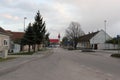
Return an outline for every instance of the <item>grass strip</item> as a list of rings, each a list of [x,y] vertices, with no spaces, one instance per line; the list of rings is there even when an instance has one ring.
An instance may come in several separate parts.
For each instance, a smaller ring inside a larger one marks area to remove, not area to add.
[[[17,57],[13,57],[3,58],[0,57],[0,62],[7,61],[8,60],[15,59]]]
[[[19,52],[21,53],[17,53],[9,54],[10,55],[31,55],[35,52]]]

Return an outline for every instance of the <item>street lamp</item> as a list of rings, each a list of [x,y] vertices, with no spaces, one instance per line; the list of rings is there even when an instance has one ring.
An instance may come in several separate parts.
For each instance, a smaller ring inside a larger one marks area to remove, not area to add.
[[[24,32],[25,30],[25,21],[27,18],[28,17],[24,17]]]

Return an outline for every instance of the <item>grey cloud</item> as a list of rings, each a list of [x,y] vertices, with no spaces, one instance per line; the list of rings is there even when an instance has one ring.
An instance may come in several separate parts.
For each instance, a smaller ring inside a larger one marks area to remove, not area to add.
[[[120,25],[120,10],[119,5],[120,1],[118,0],[73,0],[75,1],[71,0],[46,0],[48,1],[42,0],[34,0],[36,1],[29,0],[11,0],[11,3],[9,0],[0,0],[0,5],[1,9],[0,14],[4,14],[7,13],[13,16],[15,16],[19,17],[19,20],[17,21],[6,19],[3,17],[1,17],[0,22],[5,24],[6,27],[9,22],[9,26],[23,26],[23,18],[24,16],[28,17],[26,24],[29,22],[33,22],[35,14],[36,14],[37,10],[40,10],[41,14],[46,22],[47,28],[50,33],[51,31],[51,36],[54,36],[53,32],[54,33],[62,32],[60,33],[63,34],[64,34],[64,29],[66,29],[71,21],[75,21],[80,23],[82,28],[86,33],[97,30],[104,29],[104,20],[107,20],[107,31],[110,35],[115,36],[116,34],[120,34],[118,30],[120,29],[119,27]],[[18,25],[14,23],[18,23],[20,25]],[[13,1],[15,2],[13,4],[12,1]],[[16,25],[11,25],[14,24]]]

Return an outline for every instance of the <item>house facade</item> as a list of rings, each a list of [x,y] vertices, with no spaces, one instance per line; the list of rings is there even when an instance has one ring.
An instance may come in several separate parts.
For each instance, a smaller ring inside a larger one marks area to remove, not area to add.
[[[13,32],[9,30],[6,30],[7,33],[10,34],[10,40],[11,38],[10,45],[10,52],[17,53],[21,51],[21,47],[20,43],[22,42],[20,42],[24,35],[24,32]]]
[[[100,30],[100,31],[90,33],[80,37],[78,45],[78,47],[82,48],[86,48],[99,49],[105,49],[114,48],[112,47],[108,47],[108,44],[104,43],[107,41],[105,40],[110,40],[111,38],[104,30]],[[112,45],[112,44],[111,43],[111,45]]]
[[[7,35],[7,33],[4,29],[0,27],[0,52],[4,51],[5,49],[9,50],[10,48],[10,37],[8,33]]]

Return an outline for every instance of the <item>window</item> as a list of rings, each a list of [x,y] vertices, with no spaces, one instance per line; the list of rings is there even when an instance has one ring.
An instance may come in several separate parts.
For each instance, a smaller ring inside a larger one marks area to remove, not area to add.
[[[8,45],[8,41],[6,40],[4,40],[4,44],[5,46]]]

